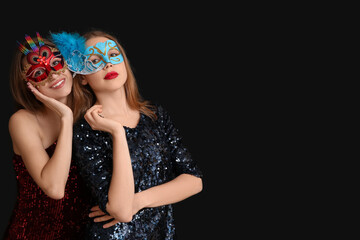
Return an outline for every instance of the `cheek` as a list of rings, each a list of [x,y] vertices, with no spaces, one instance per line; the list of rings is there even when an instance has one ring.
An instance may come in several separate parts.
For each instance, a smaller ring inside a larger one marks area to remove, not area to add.
[[[66,77],[69,83],[70,81],[71,83],[72,85],[73,79],[72,73],[68,70],[66,70],[65,73]]]
[[[48,96],[48,92],[46,91],[47,89],[41,86],[38,87],[40,88],[37,88],[39,92],[46,96]]]
[[[54,96],[54,92],[53,90],[46,87],[40,86],[38,89],[39,92],[48,97],[56,97]]]
[[[96,85],[99,81],[97,80],[101,77],[101,73],[100,73],[101,71],[97,72],[92,74],[86,75],[85,79],[88,85],[89,84],[93,89],[93,86],[97,86]]]
[[[119,68],[120,72],[119,70],[120,74],[120,76],[124,77],[122,78],[126,80],[127,78],[127,73],[126,68],[124,63],[122,63],[120,64],[119,65],[120,70]]]

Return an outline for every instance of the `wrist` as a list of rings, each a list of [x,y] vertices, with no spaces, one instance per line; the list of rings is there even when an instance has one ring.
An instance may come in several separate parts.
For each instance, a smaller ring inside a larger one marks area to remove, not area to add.
[[[62,115],[60,119],[62,120],[60,121],[64,124],[69,123],[72,125],[73,123],[73,116],[72,114],[68,114],[66,115]]]
[[[142,193],[144,192],[139,192],[134,195],[134,201],[133,208],[134,214],[135,214],[142,209],[147,207],[148,206],[146,198],[144,194]]]
[[[116,126],[109,132],[111,133],[113,137],[122,137],[126,136],[124,128],[120,125]]]

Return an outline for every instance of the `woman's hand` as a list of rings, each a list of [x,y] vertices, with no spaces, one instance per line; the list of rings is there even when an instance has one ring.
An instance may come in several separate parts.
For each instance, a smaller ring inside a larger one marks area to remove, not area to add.
[[[39,91],[29,82],[27,84],[28,87],[38,100],[40,101],[46,106],[58,114],[60,118],[70,118],[72,121],[73,117],[73,114],[71,110],[67,105],[47,96],[46,96]]]
[[[104,131],[108,132],[112,134],[120,133],[124,133],[125,132],[123,127],[121,123],[117,121],[103,116],[102,113],[102,105],[95,105],[88,109],[85,115],[85,119],[89,124],[93,130],[97,130]]]
[[[103,228],[108,228],[113,226],[117,223],[119,223],[119,221],[115,219],[111,216],[104,213],[99,207],[100,206],[95,206],[90,209],[91,210],[91,214],[90,212],[89,217],[94,218],[94,222],[102,222],[107,221],[113,219],[110,222],[103,225]],[[134,215],[143,207],[140,207],[140,203],[136,204],[134,201],[133,211],[133,215]]]
[[[113,219],[112,221],[103,225],[103,228],[108,228],[113,226],[117,223],[119,222],[111,216],[110,215],[106,215],[99,207],[100,206],[95,206],[91,208],[91,212],[92,211],[89,215],[89,217],[95,217],[94,220],[94,222],[102,222],[107,221]]]

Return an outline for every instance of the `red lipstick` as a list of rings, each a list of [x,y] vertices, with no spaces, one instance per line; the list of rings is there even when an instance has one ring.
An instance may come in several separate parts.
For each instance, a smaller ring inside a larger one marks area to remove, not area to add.
[[[116,78],[119,74],[117,72],[113,71],[112,71],[108,73],[107,73],[105,77],[103,78],[107,80],[108,80]]]

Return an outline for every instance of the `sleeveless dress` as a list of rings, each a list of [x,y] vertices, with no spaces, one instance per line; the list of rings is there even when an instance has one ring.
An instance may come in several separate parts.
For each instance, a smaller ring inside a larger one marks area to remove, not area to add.
[[[77,167],[71,163],[68,181],[65,190],[64,198],[57,200],[52,199],[46,195],[30,176],[22,160],[21,156],[14,154],[13,159],[14,168],[16,173],[18,191],[17,200],[8,226],[3,239],[8,240],[17,239],[30,240],[49,240],[57,239],[66,240],[83,239],[85,226],[89,219],[88,215],[90,211],[89,196],[85,186],[78,174]],[[57,143],[55,143],[45,150],[52,157]]]

